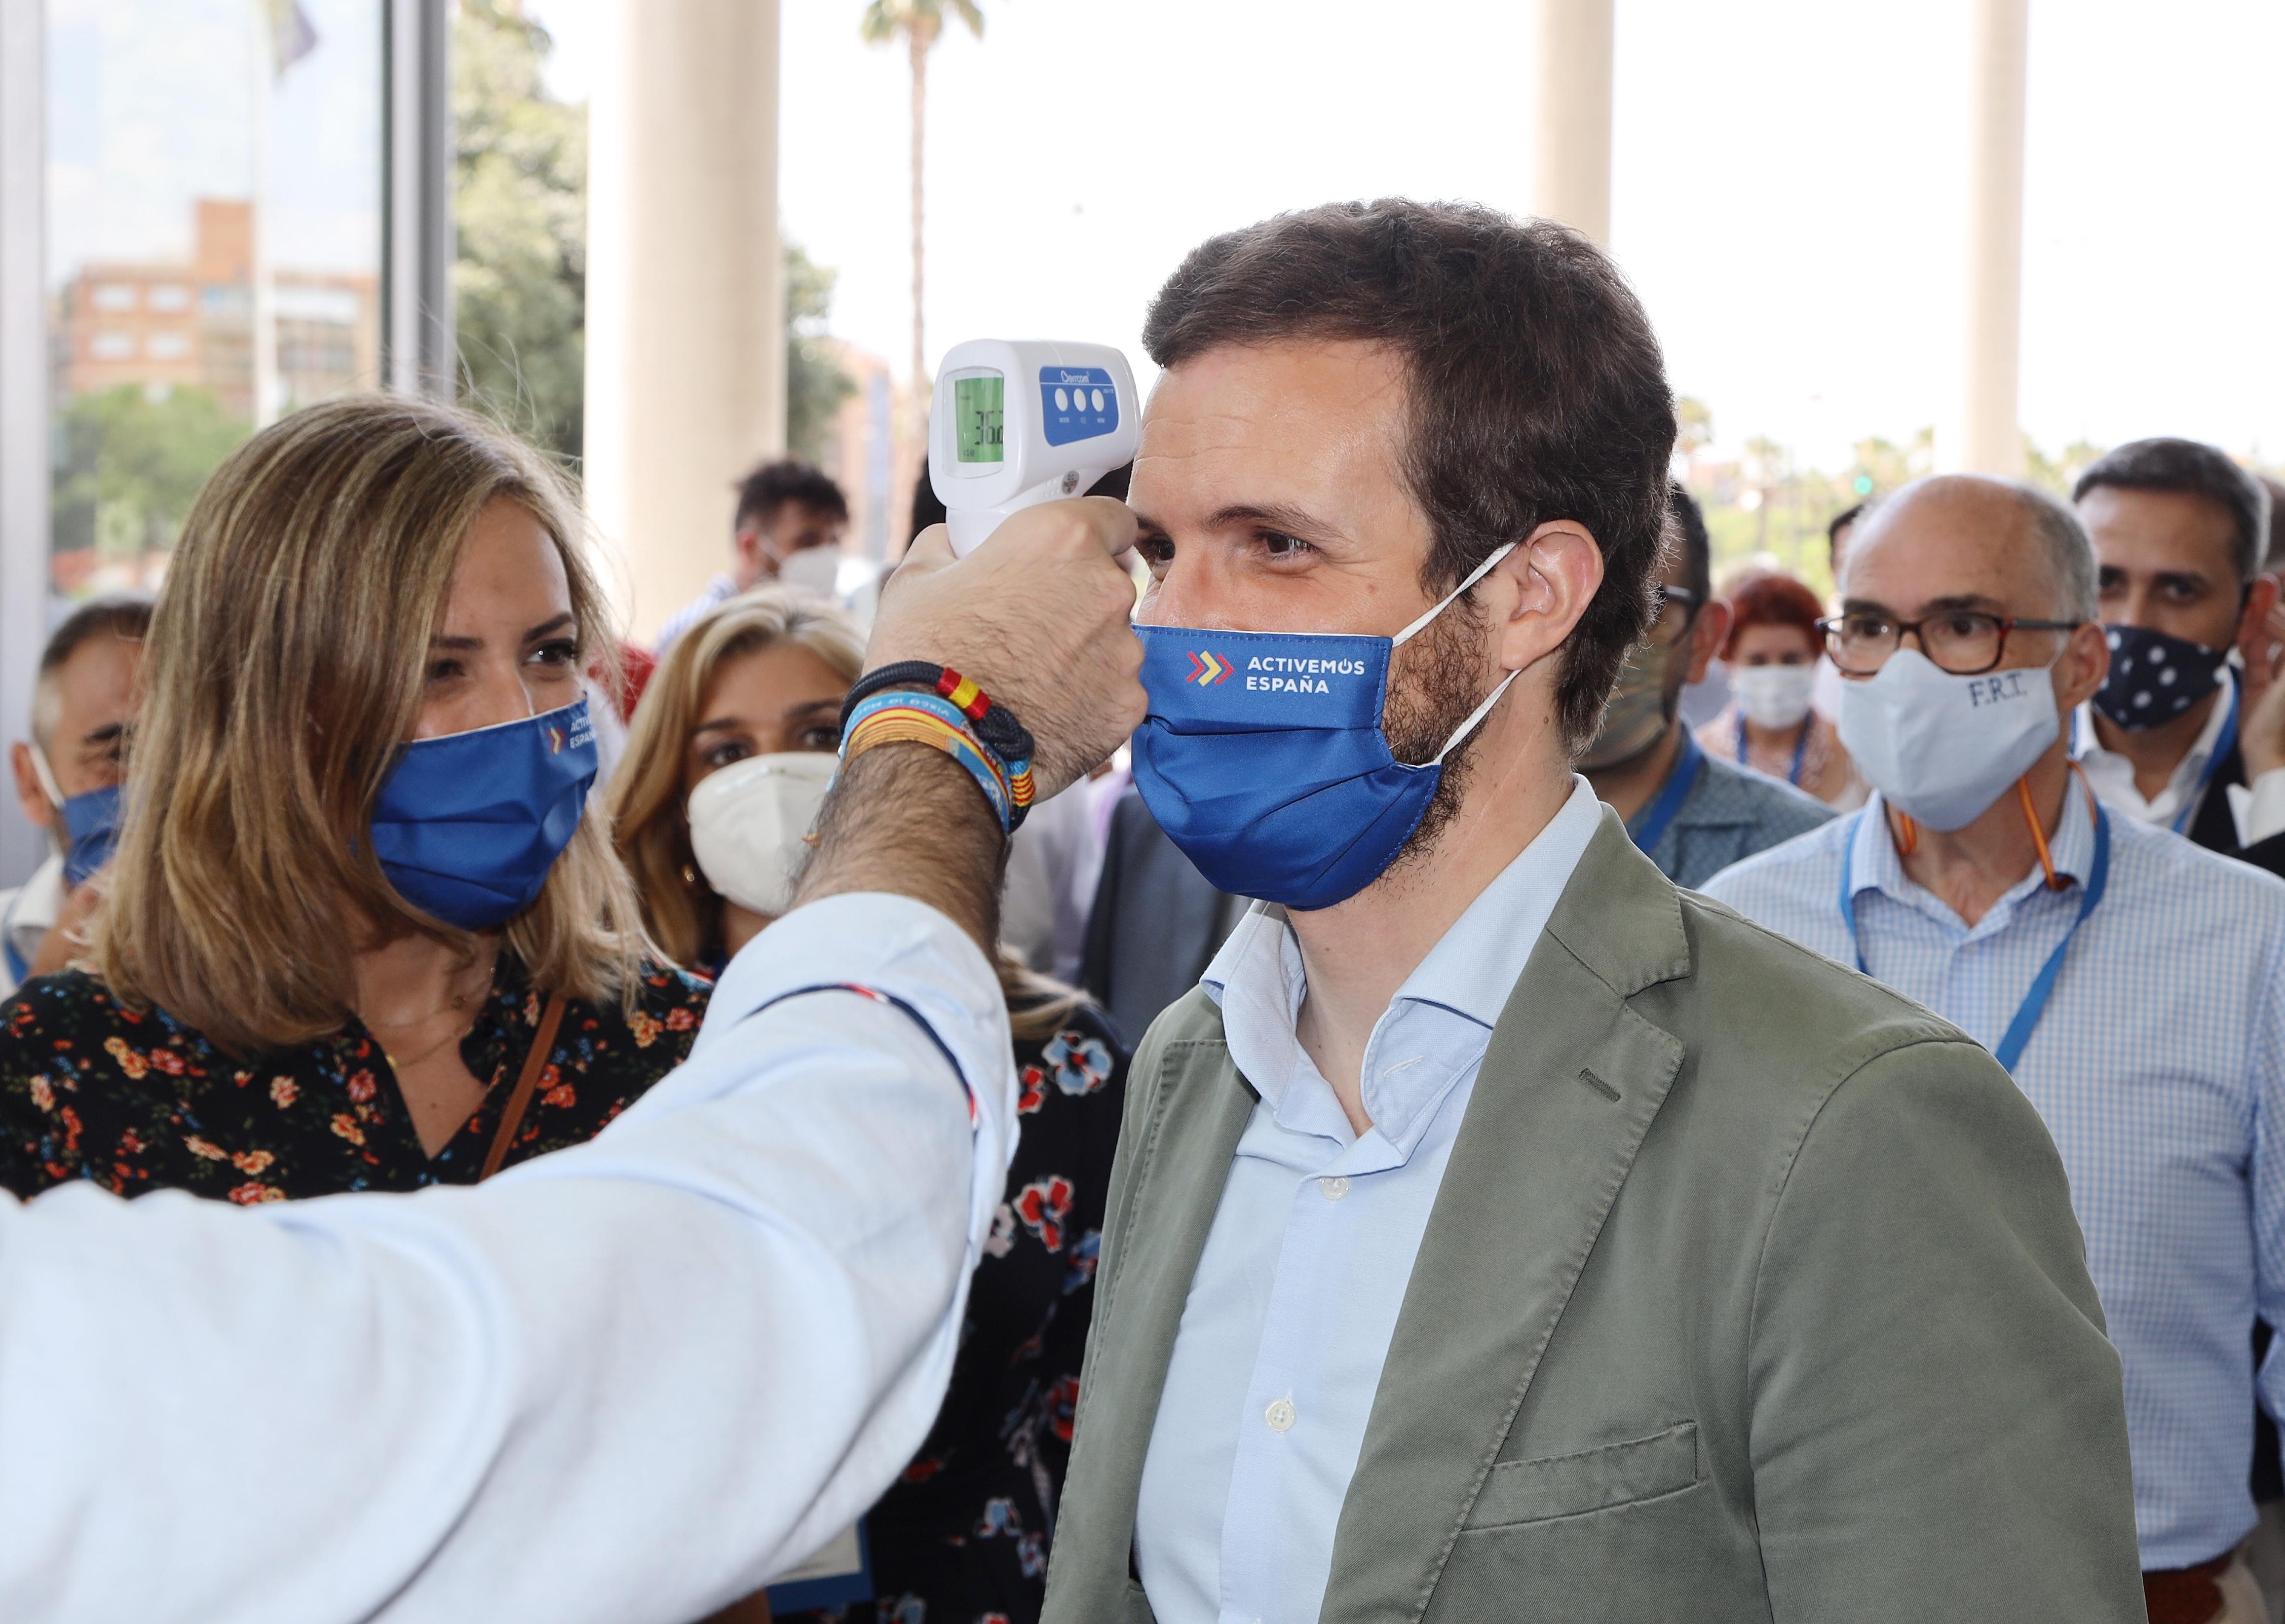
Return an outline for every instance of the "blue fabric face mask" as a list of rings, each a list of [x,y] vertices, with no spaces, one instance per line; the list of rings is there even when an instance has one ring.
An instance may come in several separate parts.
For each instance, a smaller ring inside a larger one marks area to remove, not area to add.
[[[1496,550],[1451,593],[1394,637],[1227,632],[1139,624],[1149,713],[1133,740],[1133,772],[1138,789],[1167,836],[1220,890],[1306,910],[1331,906],[1359,892],[1385,872],[1409,839],[1436,792],[1442,761],[1480,722],[1519,673],[1511,672],[1449,738],[1433,762],[1414,766],[1395,760],[1381,725],[1393,649],[1414,636],[1512,550],[1511,544]]]
[[[404,745],[376,800],[371,823],[372,845],[390,883],[414,907],[459,929],[475,930],[497,926],[530,905],[577,827],[599,765],[593,729],[584,697],[570,706],[513,722]]]
[[[110,785],[67,797],[63,795],[38,744],[32,745],[31,755],[43,791],[59,811],[65,828],[63,878],[67,888],[75,889],[111,859],[116,845],[122,814],[120,786]]]

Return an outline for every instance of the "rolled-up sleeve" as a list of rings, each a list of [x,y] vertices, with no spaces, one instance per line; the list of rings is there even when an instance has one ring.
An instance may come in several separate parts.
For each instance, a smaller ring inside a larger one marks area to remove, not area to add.
[[[946,918],[908,898],[860,893],[798,909],[756,940],[725,975],[690,1059],[592,1144],[514,1167],[481,1189],[344,1196],[245,1211],[161,1193],[129,1204],[84,1185],[0,1206],[0,1614],[13,1620],[133,1617],[142,1620],[423,1619],[690,1620],[755,1589],[846,1525],[887,1486],[924,1437],[950,1374],[970,1274],[991,1225],[1015,1138],[1015,1086],[1002,995],[985,955]]]

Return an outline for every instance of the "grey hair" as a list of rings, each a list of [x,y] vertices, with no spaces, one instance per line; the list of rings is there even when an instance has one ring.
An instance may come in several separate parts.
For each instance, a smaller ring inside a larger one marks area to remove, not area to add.
[[[2049,493],[2022,482],[2009,482],[2008,488],[2030,519],[2033,532],[2046,552],[2048,563],[2061,600],[2061,617],[2087,623],[2099,619],[2099,570],[2090,536],[2072,508]]]
[[[2100,619],[2098,564],[2088,532],[2071,507],[2047,492],[2021,482],[1978,480],[1975,482],[1998,487],[2015,500],[2044,552],[2058,592],[2060,617],[2090,623]],[[1932,482],[1923,478],[1888,496],[1865,502],[1856,514],[1854,527],[1861,530],[1895,501]]]

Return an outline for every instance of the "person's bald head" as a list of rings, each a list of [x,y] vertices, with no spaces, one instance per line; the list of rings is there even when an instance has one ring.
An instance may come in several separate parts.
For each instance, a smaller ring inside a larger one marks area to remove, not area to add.
[[[1841,586],[1844,600],[1876,599],[1891,611],[1908,612],[1910,605],[1977,599],[1994,612],[2021,617],[2092,622],[2098,613],[2096,562],[2088,535],[2069,506],[2029,486],[1980,475],[1947,474],[1910,482],[1873,507],[1857,523],[1849,540]]]

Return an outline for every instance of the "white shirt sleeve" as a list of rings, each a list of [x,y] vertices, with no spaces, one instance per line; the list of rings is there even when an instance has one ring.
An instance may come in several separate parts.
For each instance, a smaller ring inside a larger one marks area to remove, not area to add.
[[[2250,847],[2285,831],[2285,767],[2258,774],[2250,788],[2234,785],[2226,786],[2227,797],[2242,850]]]
[[[970,1275],[999,1202],[1015,1138],[1015,1084],[1003,1001],[992,967],[950,921],[907,898],[839,896],[788,915],[741,954],[722,980],[690,1058],[593,1143],[515,1166],[485,1185],[238,1209],[168,1192],[126,1203],[84,1184],[0,1205],[0,1615],[12,1620],[113,1618],[318,1624],[353,1620],[690,1620],[795,1565],[871,1503],[923,1442],[950,1375]],[[860,983],[910,1008],[840,990],[770,1002],[796,988]]]

